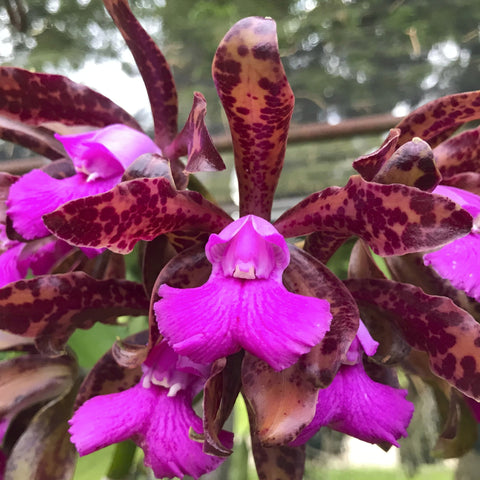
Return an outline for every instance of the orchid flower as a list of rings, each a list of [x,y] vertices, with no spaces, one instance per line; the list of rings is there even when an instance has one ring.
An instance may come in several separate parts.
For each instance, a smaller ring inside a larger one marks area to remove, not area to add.
[[[196,478],[216,468],[224,460],[202,452],[202,444],[189,438],[190,430],[202,434],[202,421],[195,413],[191,405],[193,398],[202,388],[209,370],[209,366],[195,364],[184,357],[178,355],[163,341],[154,347],[143,366],[143,376],[139,383],[133,387],[122,392],[94,397],[85,402],[75,413],[70,422],[71,426],[70,431],[72,440],[81,456],[88,454],[116,442],[131,439],[145,451],[145,464],[151,467],[157,478],[192,476]],[[233,435],[227,432],[221,432],[221,438],[227,444],[232,446]]]
[[[473,193],[458,188],[441,185],[434,190],[434,192],[445,196],[454,201],[471,214],[474,219],[474,224],[470,233],[465,236],[451,242],[437,250],[425,255],[424,260],[425,265],[431,266],[440,276],[450,281],[453,286],[458,289],[463,290],[470,296],[480,302],[480,236],[478,224],[478,220],[480,213],[480,197]]]
[[[50,234],[43,223],[42,216],[53,211],[61,205],[71,200],[105,192],[109,190],[119,182],[125,170],[136,158],[145,153],[161,153],[161,151],[150,138],[141,132],[120,124],[115,124],[100,129],[75,135],[56,136],[72,160],[76,171],[75,175],[61,179],[56,179],[37,169],[26,174],[11,186],[7,202],[7,213],[12,219],[14,229],[27,240],[46,236]]]
[[[317,298],[298,295],[287,291],[282,282],[282,273],[289,264],[290,256],[286,241],[268,221],[253,215],[248,215],[231,223],[218,234],[211,235],[205,249],[207,257],[212,265],[212,272],[208,281],[201,287],[189,289],[177,289],[164,285],[160,286],[159,295],[163,298],[154,306],[159,329],[177,352],[197,362],[208,363],[223,356],[230,355],[243,348],[269,363],[277,371],[288,367],[320,341],[329,329],[331,318],[328,302]]]
[[[370,443],[377,443],[385,441],[399,447],[397,440],[401,437],[407,437],[406,429],[412,417],[414,408],[413,404],[406,400],[407,390],[398,389],[375,382],[365,372],[362,362],[363,352],[368,356],[374,355],[378,346],[377,342],[373,340],[362,321],[360,321],[358,332],[350,347],[344,363],[340,368],[332,383],[327,388],[319,390],[315,416],[312,421],[290,445],[297,446],[307,442],[323,425]]]

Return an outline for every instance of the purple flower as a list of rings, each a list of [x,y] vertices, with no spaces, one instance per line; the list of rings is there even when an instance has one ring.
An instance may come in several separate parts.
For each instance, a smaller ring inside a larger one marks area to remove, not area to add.
[[[152,350],[143,366],[144,374],[140,382],[135,386],[122,392],[94,397],[83,404],[75,413],[70,422],[71,439],[81,456],[86,455],[113,443],[131,439],[142,448],[145,454],[145,464],[151,467],[157,478],[191,475],[196,478],[216,468],[224,459],[205,454],[202,450],[202,444],[189,438],[190,429],[200,434],[203,432],[201,419],[197,416],[192,408],[192,399],[202,388],[209,370],[209,366],[197,365],[173,352],[166,342],[163,341]],[[230,449],[233,443],[233,434],[222,431],[220,437]]]
[[[398,447],[398,437],[407,436],[406,428],[412,417],[414,408],[412,403],[406,400],[407,390],[401,390],[375,382],[367,375],[363,367],[362,361],[363,351],[370,357],[374,354],[378,345],[369,334],[361,320],[357,335],[348,352],[346,361],[340,368],[332,383],[327,388],[319,390],[316,412],[312,421],[290,445],[296,446],[306,443],[323,425],[370,443],[375,443],[386,441]]]
[[[330,325],[331,317],[328,301],[299,295],[287,291],[282,282],[282,275],[290,260],[287,242],[270,223],[260,217],[249,215],[233,222],[218,234],[211,235],[206,246],[206,255],[212,266],[212,272],[207,282],[198,288],[178,289],[165,285],[160,285],[159,294],[163,298],[154,305],[159,329],[176,352],[200,363],[209,363],[221,357],[232,354],[243,348],[266,362],[276,370],[282,370],[292,365],[301,355],[306,353],[323,338]]]
[[[456,202],[471,214],[475,220],[473,229],[469,234],[448,244],[436,251],[429,253],[424,256],[424,261],[425,265],[431,266],[440,276],[450,281],[455,288],[465,291],[470,296],[480,302],[480,234],[478,224],[478,218],[480,218],[480,197],[468,191],[456,188],[441,185],[436,187],[433,192],[447,197]]]
[[[49,237],[31,242],[24,243],[8,239],[5,230],[5,226],[0,223],[0,288],[11,282],[23,279],[27,274],[29,267],[34,275],[42,275],[48,273],[58,260],[60,258],[73,248],[65,242],[52,237]]]
[[[11,186],[7,202],[7,213],[12,220],[14,229],[27,240],[50,235],[43,223],[42,216],[54,210],[68,201],[108,191],[120,181],[125,170],[136,158],[145,153],[162,153],[151,139],[141,132],[121,124],[114,124],[104,128],[76,135],[56,136],[62,143],[73,162],[76,171],[75,175],[62,179],[54,179],[41,170],[34,170],[25,175]]]

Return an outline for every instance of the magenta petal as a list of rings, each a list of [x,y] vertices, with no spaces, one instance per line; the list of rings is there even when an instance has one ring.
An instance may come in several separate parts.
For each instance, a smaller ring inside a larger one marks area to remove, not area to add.
[[[0,288],[9,283],[22,279],[27,275],[28,267],[23,264],[18,262],[19,257],[25,244],[19,243],[0,253]]]
[[[434,252],[424,255],[424,261],[425,265],[430,266],[442,277],[450,281],[455,288],[465,291],[470,296],[480,302],[480,234],[476,233],[472,233],[464,237],[456,240]]]
[[[96,172],[101,178],[106,178],[115,172],[123,172],[136,158],[145,153],[156,153],[161,154],[161,150],[148,136],[141,132],[121,124],[114,124],[104,128],[76,135],[54,135],[62,144],[78,170],[90,173]]]
[[[343,365],[330,386],[325,389],[319,391],[316,414],[313,420],[291,444],[295,446],[303,444],[317,432],[323,425],[370,443],[376,443],[386,441],[398,447],[398,438],[407,436],[406,429],[412,417],[414,408],[412,403],[406,400],[407,391],[393,388],[373,381],[367,376],[361,363],[353,366]]]
[[[99,179],[87,182],[85,174],[79,174],[63,179],[55,179],[40,170],[33,170],[21,178],[10,187],[9,196],[7,202],[7,214],[12,218],[14,228],[27,240],[45,236],[50,234],[43,223],[42,216],[53,211],[61,205],[72,200],[108,191],[120,181],[121,175],[107,180]]]
[[[216,468],[224,460],[203,453],[201,444],[190,439],[188,435],[191,427],[198,433],[202,433],[202,421],[194,412],[187,397],[180,393],[173,397],[167,397],[167,390],[154,386],[145,388],[140,384],[123,392],[95,397],[89,400],[79,408],[70,421],[72,440],[81,456],[85,455],[111,444],[131,438],[145,451],[145,464],[151,467],[158,478],[190,475],[196,478]],[[233,438],[231,434],[223,432],[223,439],[231,446]]]
[[[160,331],[167,339],[176,352],[200,363],[210,363],[217,359],[234,353],[243,348],[270,364],[276,370],[281,370],[290,366],[298,360],[299,356],[306,353],[323,338],[330,325],[331,317],[328,302],[317,298],[301,296],[288,292],[282,284],[266,279],[245,280],[213,274],[207,283],[200,287],[188,289],[175,289],[163,284],[159,290],[159,295],[163,298],[154,305]]]
[[[71,440],[75,445],[81,457],[114,443],[125,440],[140,432],[149,417],[149,412],[154,406],[155,399],[150,390],[144,389],[140,384],[134,387],[119,393],[93,397],[82,405],[75,413],[70,422]]]

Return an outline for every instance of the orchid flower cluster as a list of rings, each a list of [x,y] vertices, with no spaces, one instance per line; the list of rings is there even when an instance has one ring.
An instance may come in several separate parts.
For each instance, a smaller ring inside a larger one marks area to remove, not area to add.
[[[49,165],[19,177],[5,173],[0,175],[0,341],[2,350],[19,352],[2,362],[0,425],[2,475],[8,479],[72,477],[77,453],[85,455],[128,438],[144,451],[144,461],[157,478],[198,477],[217,468],[232,452],[234,438],[224,426],[240,394],[245,399],[250,419],[252,448],[259,479],[300,479],[303,475],[306,442],[324,426],[387,448],[406,436],[415,405],[407,398],[407,380],[400,386],[397,369],[430,385],[465,416],[475,418],[480,392],[480,291],[477,266],[480,169],[477,128],[450,137],[461,126],[480,117],[480,91],[440,98],[415,110],[396,126],[377,150],[354,161],[356,172],[345,185],[315,192],[271,222],[274,192],[282,169],[294,99],[280,60],[274,20],[252,16],[236,23],[220,43],[212,64],[213,79],[230,125],[240,197],[239,218],[234,220],[210,199],[194,173],[225,168],[205,125],[206,101],[195,92],[191,112],[180,133],[177,124],[177,96],[173,76],[162,53],[130,11],[127,0],[103,0],[133,54],[148,92],[154,121],[154,139],[150,139],[131,116],[107,98],[64,77],[8,67],[0,67],[0,133],[4,137],[52,160]],[[82,372],[67,341],[76,329],[88,329],[98,322],[115,325],[119,316],[148,315],[148,328],[129,338],[116,341],[88,374]],[[458,457],[475,443],[457,440],[465,434],[453,412],[443,419],[448,428],[440,434],[438,452]],[[341,280],[324,265],[350,237],[358,237],[351,253],[348,278]],[[142,262],[142,283],[125,279],[125,258],[135,247]],[[385,258],[382,271],[373,254]]]

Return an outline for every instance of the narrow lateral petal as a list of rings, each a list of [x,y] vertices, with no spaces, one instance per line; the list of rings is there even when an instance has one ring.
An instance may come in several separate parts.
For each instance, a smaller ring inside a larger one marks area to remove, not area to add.
[[[173,77],[166,59],[158,47],[133,14],[129,6],[128,0],[105,0],[104,4],[127,44],[134,58],[147,90],[154,121],[155,140],[163,149],[174,138],[177,132],[177,93]]]
[[[406,400],[407,391],[394,388],[372,381],[365,372],[362,364],[357,364],[352,366],[346,365],[342,367],[329,387],[319,391],[316,415],[313,420],[291,444],[295,446],[303,444],[310,438],[323,426],[327,426],[333,429],[371,443],[388,442],[398,447],[398,438],[407,436],[406,428],[411,420],[414,408],[413,404]]]
[[[270,364],[277,371],[291,366],[301,355],[306,353],[323,338],[330,325],[331,317],[328,302],[312,297],[307,297],[290,293],[280,284],[271,280],[256,279],[255,281],[212,276],[207,283],[200,287],[191,289],[175,289],[163,284],[159,290],[159,295],[163,298],[154,305],[160,331],[178,353],[185,355],[200,363],[209,363],[220,357],[232,354],[243,348]]]
[[[120,180],[121,175],[104,180],[99,179],[87,183],[85,174],[79,174],[63,179],[55,179],[40,170],[32,170],[11,186],[7,204],[8,208],[7,213],[12,219],[15,230],[27,240],[45,236],[50,234],[43,222],[42,216],[55,210],[63,204],[75,199],[108,191]]]

